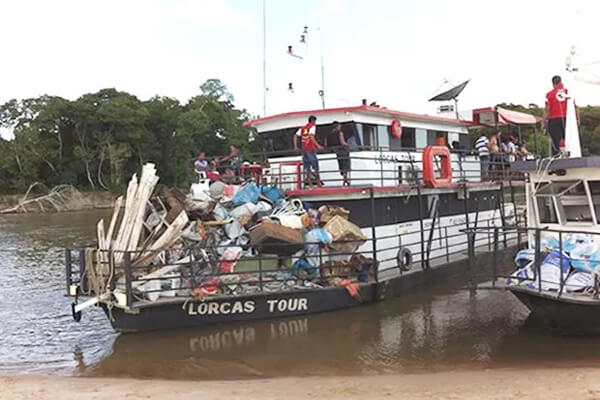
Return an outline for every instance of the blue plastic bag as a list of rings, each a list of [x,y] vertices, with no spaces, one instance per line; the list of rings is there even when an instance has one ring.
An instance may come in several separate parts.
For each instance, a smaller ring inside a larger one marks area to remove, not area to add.
[[[332,242],[332,236],[328,232],[321,228],[316,228],[311,230],[305,234],[305,242],[310,243],[321,243],[328,244]]]
[[[279,188],[272,186],[263,186],[261,189],[262,194],[270,200],[270,201],[274,203],[278,201],[279,200],[284,198],[284,194],[283,193]]]
[[[260,189],[255,183],[251,183],[246,185],[239,189],[239,191],[235,195],[233,200],[234,206],[238,206],[247,203],[251,203],[256,204],[260,195]]]
[[[300,258],[293,264],[291,272],[293,275],[301,279],[311,279],[317,277],[317,268],[313,266],[304,258]]]

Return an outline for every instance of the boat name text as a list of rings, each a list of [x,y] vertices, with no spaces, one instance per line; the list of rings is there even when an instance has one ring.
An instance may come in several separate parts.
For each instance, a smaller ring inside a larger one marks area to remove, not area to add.
[[[189,303],[187,310],[189,315],[218,315],[241,314],[250,314],[256,311],[256,300],[247,300],[243,301],[224,302],[213,302],[213,301],[194,303]],[[308,298],[290,298],[286,299],[266,299],[266,309],[267,313],[284,312],[308,311]]]

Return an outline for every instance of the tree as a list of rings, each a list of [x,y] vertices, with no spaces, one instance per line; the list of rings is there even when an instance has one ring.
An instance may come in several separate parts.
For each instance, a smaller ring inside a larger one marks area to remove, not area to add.
[[[250,143],[250,130],[242,125],[249,117],[245,111],[236,109],[233,104],[233,97],[224,84],[217,79],[210,79],[201,85],[201,94],[193,97],[185,104],[168,97],[155,97],[145,102],[128,93],[112,89],[103,89],[97,92],[85,94],[74,101],[46,95],[31,99],[11,100],[0,106],[0,126],[11,129],[15,135],[12,140],[0,140],[0,192],[24,191],[32,182],[39,181],[51,186],[61,183],[71,184],[81,189],[90,188],[122,189],[132,173],[139,171],[142,164],[149,161],[157,164],[162,184],[187,186],[193,178],[191,164],[198,151],[205,151],[213,156],[220,156],[229,152],[229,143],[238,144],[248,154],[255,149],[256,144]]]
[[[199,86],[203,95],[218,100],[224,99],[227,103],[233,103],[234,99],[233,95],[229,92],[225,84],[224,84],[218,79],[211,78],[213,79],[209,79]]]

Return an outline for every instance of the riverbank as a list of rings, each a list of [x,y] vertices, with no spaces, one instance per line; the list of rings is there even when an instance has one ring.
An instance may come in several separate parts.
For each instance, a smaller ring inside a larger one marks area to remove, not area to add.
[[[112,208],[117,195],[108,191],[92,191],[82,192],[76,191],[73,195],[64,205],[66,211],[76,211],[100,209]],[[18,194],[16,195],[0,195],[0,210],[8,209],[17,206],[23,198],[24,194]],[[28,207],[28,211],[33,212],[42,212],[36,204],[33,204]],[[44,211],[53,211],[52,207]],[[35,195],[27,197],[29,198],[36,197]],[[23,212],[20,210],[16,212]]]
[[[580,400],[600,400],[600,369],[584,368],[547,368],[543,369],[500,369],[477,371],[465,371],[407,375],[389,375],[346,377],[301,377],[235,381],[205,381],[141,380],[135,379],[20,376],[0,377],[0,399],[12,399],[60,400],[65,399],[92,400],[110,398],[149,399],[243,399],[247,400],[292,399],[383,399],[396,398],[420,400],[425,399],[542,399],[547,400],[573,398]]]

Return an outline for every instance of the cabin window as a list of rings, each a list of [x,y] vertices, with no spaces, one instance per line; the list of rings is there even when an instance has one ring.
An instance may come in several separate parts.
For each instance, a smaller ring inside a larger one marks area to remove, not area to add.
[[[544,197],[536,196],[537,207],[538,215],[538,220],[540,224],[547,223],[551,223],[555,224],[559,223],[553,200],[551,197]]]
[[[597,221],[600,214],[600,181],[588,181],[588,186],[590,191],[592,202],[595,212],[596,217]]]
[[[427,144],[430,145],[436,145],[439,137],[443,137],[446,144],[448,144],[448,133],[443,131],[433,130],[427,130]]]
[[[401,140],[400,138],[402,148],[414,149],[416,148],[415,137],[415,128],[403,128],[402,133]]]
[[[554,182],[545,184],[538,189],[536,195],[539,215],[538,216],[540,223],[554,223],[555,218],[551,213],[543,210],[555,207],[555,213],[558,217],[558,222],[563,224],[568,222],[589,223],[593,223],[593,216],[584,182],[580,180],[578,181],[566,181]]]
[[[390,145],[390,131],[388,126],[382,125],[377,125],[377,146],[382,149],[389,149]]]
[[[424,148],[428,145],[427,140],[427,131],[424,129],[415,129],[415,148],[419,149],[423,149]]]
[[[293,138],[299,127],[288,128],[260,133],[258,137],[261,148],[265,155],[272,156],[277,156],[298,155],[293,150]],[[357,149],[361,144],[359,129],[362,126],[353,122],[342,122],[342,129],[345,138],[352,149]],[[333,124],[327,124],[317,125],[316,132],[317,141],[324,146],[326,136],[333,130]],[[298,139],[298,146],[301,146],[299,138]]]
[[[470,148],[470,139],[469,134],[459,134],[459,143],[461,147],[461,149],[465,150],[469,150]]]
[[[370,148],[374,148],[377,146],[376,137],[376,125],[368,124],[361,124],[362,128],[362,140],[363,146]]]

